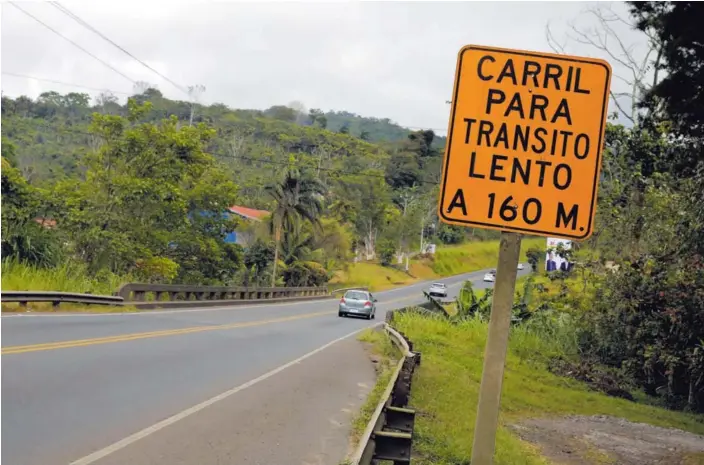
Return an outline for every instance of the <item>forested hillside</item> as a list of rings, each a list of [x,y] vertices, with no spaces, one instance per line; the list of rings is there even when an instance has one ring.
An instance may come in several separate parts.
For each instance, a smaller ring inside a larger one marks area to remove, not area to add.
[[[150,88],[121,104],[111,95],[103,94],[93,103],[87,94],[46,92],[34,101],[26,97],[2,98],[3,201],[17,210],[3,209],[3,255],[47,266],[70,260],[85,264],[90,271],[123,274],[154,281],[205,283],[265,283],[278,266],[277,282],[293,285],[322,284],[356,255],[365,260],[381,254],[388,263],[395,255],[418,251],[421,239],[459,244],[468,232],[436,224],[435,203],[442,151],[432,131],[409,132],[384,120],[366,119],[342,112],[341,116],[357,123],[352,130],[329,131],[321,113],[288,106],[273,107],[266,111],[234,110],[223,105],[197,106],[164,98],[158,90]],[[270,220],[255,231],[260,240],[246,251],[221,242],[223,230],[252,227],[221,216],[227,207],[235,204],[275,212]],[[50,229],[37,225],[34,218],[49,218],[57,224]],[[69,248],[58,246],[68,240]]]

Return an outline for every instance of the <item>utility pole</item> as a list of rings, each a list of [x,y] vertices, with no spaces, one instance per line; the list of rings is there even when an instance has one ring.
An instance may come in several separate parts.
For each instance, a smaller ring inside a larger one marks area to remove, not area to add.
[[[194,108],[196,103],[198,103],[200,97],[206,90],[205,86],[198,84],[199,85],[189,86],[188,89],[188,94],[191,99],[190,106],[191,104],[190,111],[189,126],[192,126],[194,114]]]

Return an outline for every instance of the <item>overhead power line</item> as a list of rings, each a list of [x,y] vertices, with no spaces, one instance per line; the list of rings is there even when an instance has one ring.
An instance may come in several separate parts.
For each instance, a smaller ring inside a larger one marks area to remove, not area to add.
[[[58,2],[52,1],[50,4],[61,12],[80,24],[100,37],[139,63],[143,66],[171,84],[181,91],[189,95],[188,89],[175,82],[146,63],[109,38],[97,29],[82,19]]]
[[[134,92],[117,91],[109,89],[103,88],[99,88],[72,83],[56,80],[27,75],[18,73],[2,71],[1,75],[6,75],[16,77],[57,84],[90,90],[103,92],[106,91],[117,94],[132,95]]]
[[[20,11],[59,36],[73,45],[77,48],[90,56],[126,79],[135,84],[137,83],[134,80],[114,67],[108,63],[87,50],[72,40],[63,35],[59,32],[27,11],[25,10],[14,2],[7,2],[11,5]]]

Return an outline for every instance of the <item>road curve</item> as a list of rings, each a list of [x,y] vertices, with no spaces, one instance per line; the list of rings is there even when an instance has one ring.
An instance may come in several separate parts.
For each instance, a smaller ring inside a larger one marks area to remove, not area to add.
[[[144,438],[156,431],[148,429],[168,420],[188,429],[187,436],[191,444],[206,444],[192,459],[205,464],[215,433],[199,436],[204,427],[183,413],[207,402],[227,404],[226,397],[242,401],[260,391],[260,398],[284,379],[292,385],[291,399],[271,399],[271,408],[276,402],[295,403],[299,412],[317,403],[324,403],[324,389],[336,391],[340,401],[347,393],[329,375],[321,367],[335,373],[335,351],[346,350],[344,345],[333,343],[377,322],[337,317],[337,300],[327,300],[242,307],[169,310],[130,314],[52,315],[29,314],[2,316],[2,462],[15,465],[112,463],[110,459],[126,453],[122,463],[175,464],[174,458],[152,451],[151,455],[129,448],[138,443],[151,448],[168,447],[173,452],[174,444],[151,442]],[[379,322],[386,311],[424,301],[421,290],[427,288],[427,282],[377,293]],[[470,279],[481,289],[483,271],[443,279],[454,296],[463,280]],[[297,417],[278,408],[284,418],[268,417],[267,422],[281,425]],[[226,458],[213,459],[212,463],[256,463],[233,457],[231,449]],[[231,409],[253,415],[257,412],[257,405],[231,405]],[[267,438],[267,447],[285,446],[286,437]],[[316,386],[306,386],[306,379],[328,376],[326,382],[315,381]],[[246,424],[252,418],[231,418],[230,422]],[[279,435],[290,434],[287,429],[279,429]],[[244,389],[260,381],[259,388]],[[145,431],[147,436],[134,436]]]

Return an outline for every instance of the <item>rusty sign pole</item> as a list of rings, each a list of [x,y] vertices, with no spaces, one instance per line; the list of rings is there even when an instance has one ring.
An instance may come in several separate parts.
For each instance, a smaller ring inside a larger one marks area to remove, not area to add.
[[[483,367],[471,459],[471,465],[491,465],[493,461],[502,387],[512,312],[514,294],[521,243],[521,237],[518,233],[503,232],[501,236],[496,279]]]

